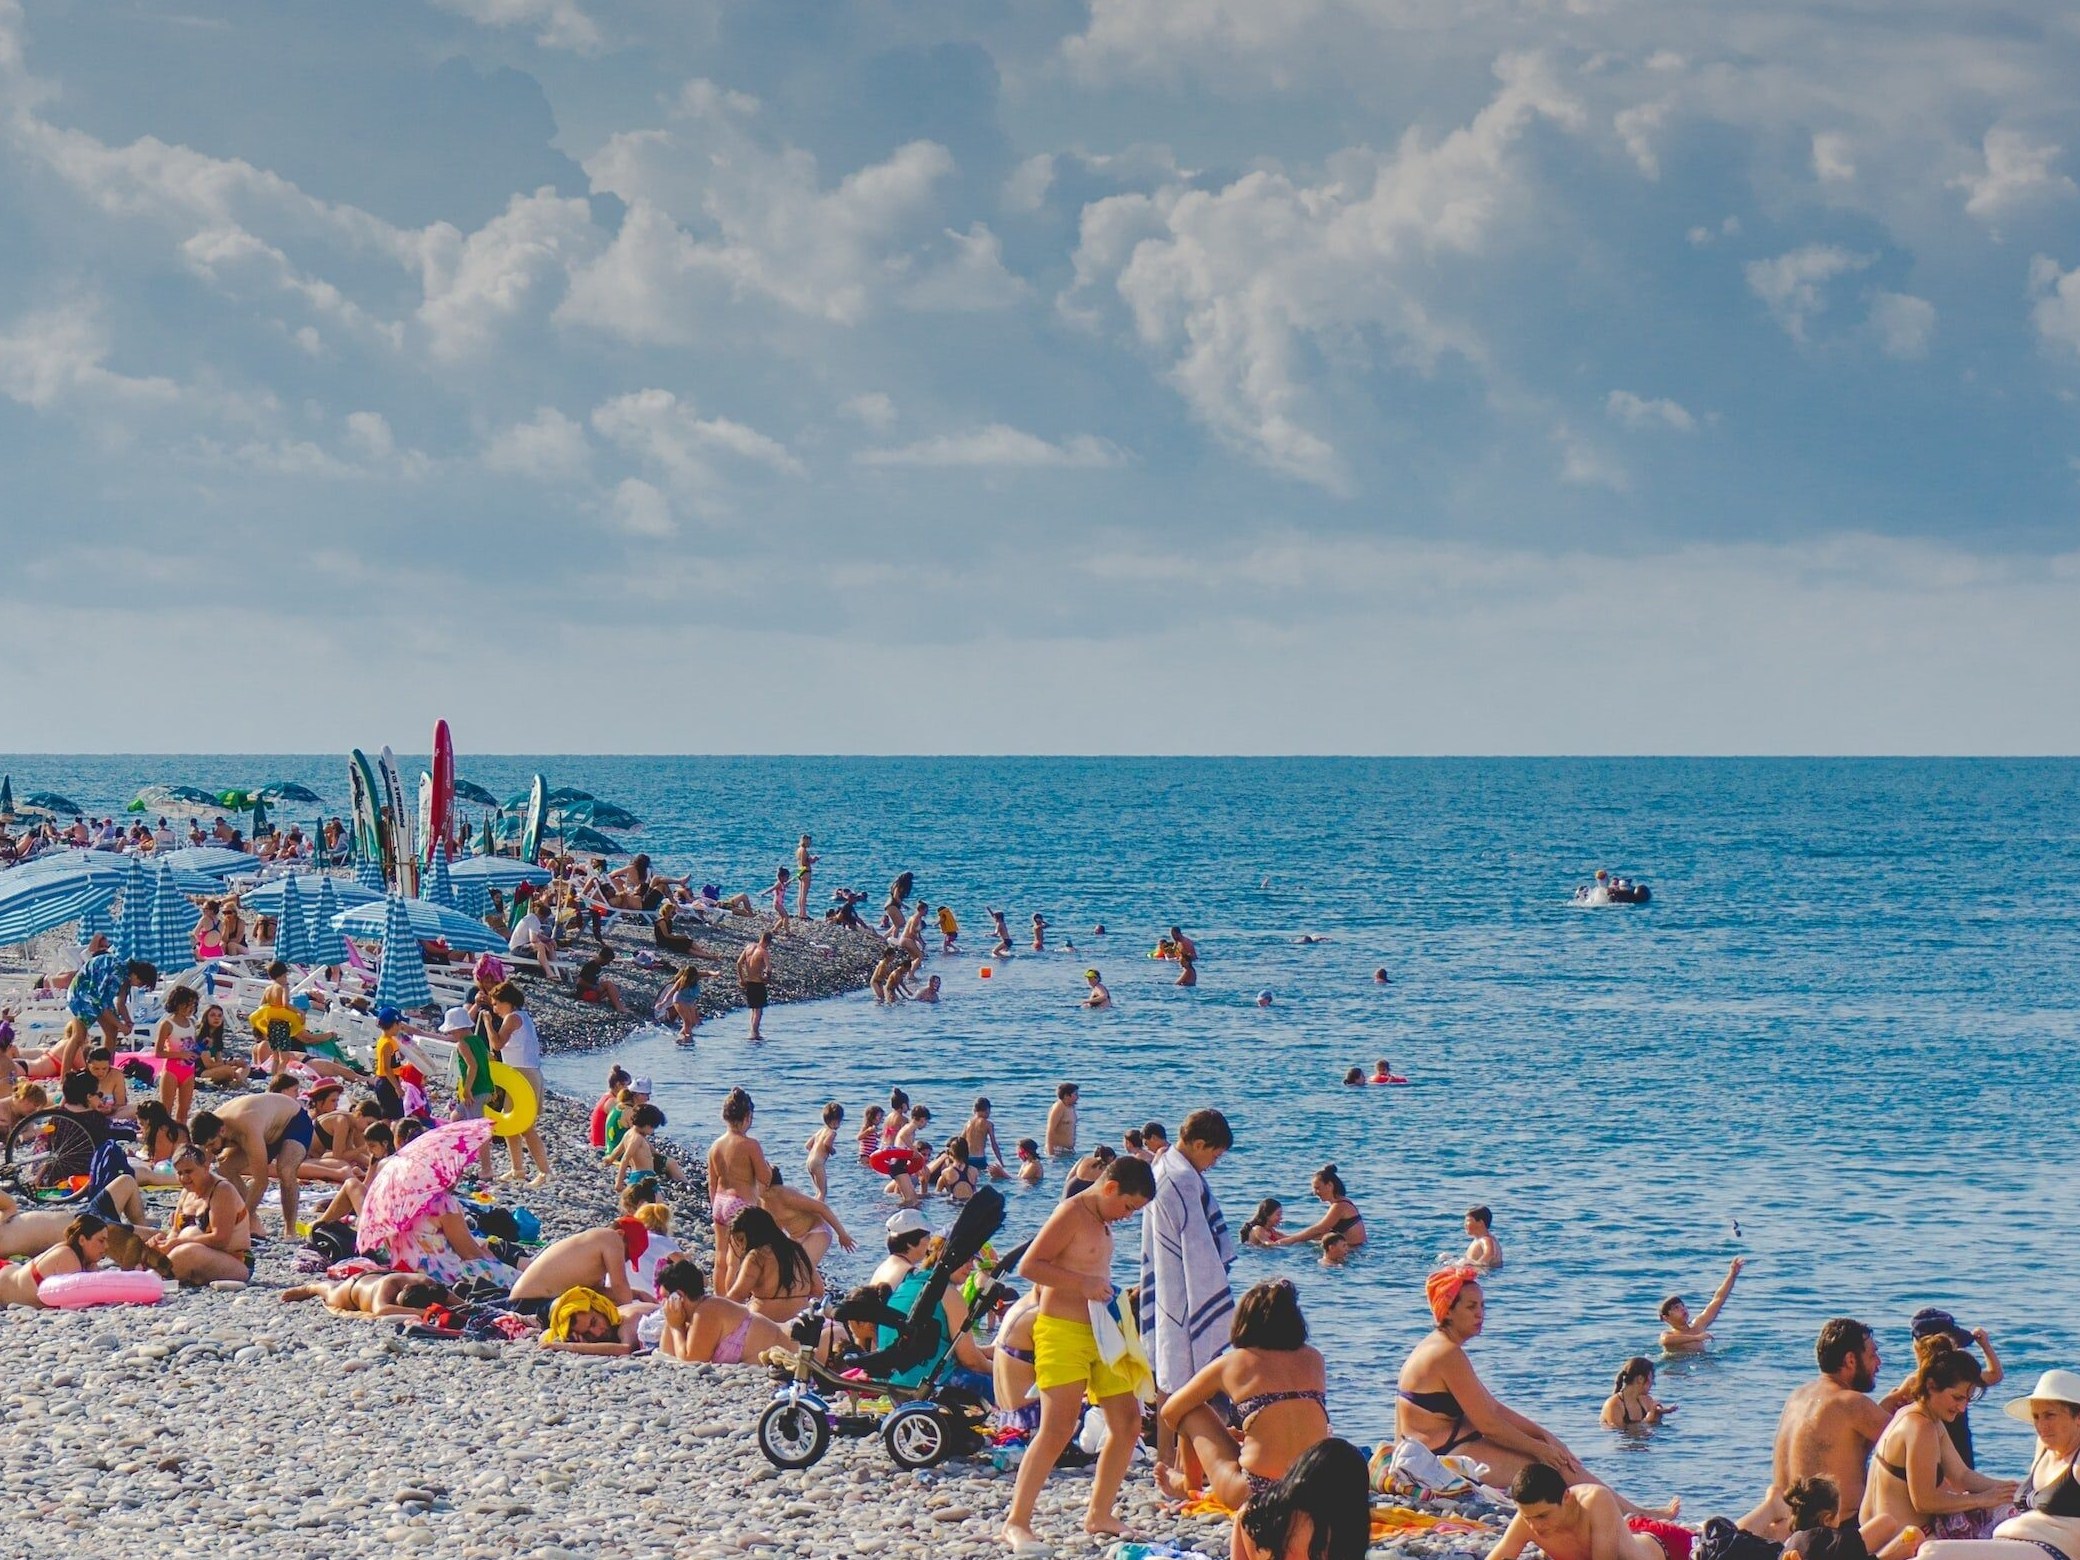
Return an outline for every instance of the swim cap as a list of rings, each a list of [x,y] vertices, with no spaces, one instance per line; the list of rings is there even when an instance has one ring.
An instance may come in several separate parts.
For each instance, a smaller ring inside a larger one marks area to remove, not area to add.
[[[1468,1285],[1477,1281],[1481,1273],[1471,1266],[1457,1265],[1438,1270],[1427,1277],[1425,1291],[1435,1322],[1442,1325],[1459,1296]]]

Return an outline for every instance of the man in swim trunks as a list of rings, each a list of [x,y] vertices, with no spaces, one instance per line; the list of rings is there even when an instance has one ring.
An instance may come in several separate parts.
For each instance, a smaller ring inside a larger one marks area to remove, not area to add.
[[[1519,1509],[1500,1539],[1487,1553],[1487,1560],[1515,1560],[1533,1542],[1549,1560],[1689,1560],[1694,1536],[1678,1524],[1640,1516],[1628,1517],[1613,1492],[1600,1484],[1567,1485],[1559,1471],[1543,1463],[1530,1463],[1519,1472],[1508,1489]]]
[[[295,1239],[297,1224],[299,1169],[313,1142],[316,1126],[297,1094],[271,1092],[234,1098],[214,1112],[197,1112],[190,1125],[192,1144],[215,1158],[216,1166],[236,1184],[249,1177],[245,1195],[247,1216],[255,1222],[271,1169],[277,1178],[285,1239]]]
[[[1085,1394],[1095,1400],[1105,1416],[1108,1434],[1098,1460],[1083,1528],[1101,1540],[1126,1533],[1113,1508],[1139,1436],[1140,1411],[1135,1378],[1119,1363],[1109,1364],[1101,1357],[1091,1320],[1092,1306],[1112,1303],[1115,1293],[1109,1277],[1115,1250],[1111,1226],[1139,1212],[1155,1195],[1154,1174],[1144,1161],[1122,1157],[1111,1163],[1095,1185],[1058,1205],[1028,1249],[1018,1271],[1040,1291],[1033,1337],[1035,1378],[1041,1401],[1041,1423],[1019,1466],[1013,1498],[1002,1533],[1013,1555],[1040,1555],[1048,1549],[1030,1527],[1040,1491],[1080,1421]]]
[[[767,1003],[771,964],[771,947],[774,934],[771,927],[761,931],[756,941],[742,948],[735,962],[736,976],[751,1015],[749,1038],[754,1041],[762,1038],[762,1016]]]
[[[1664,1328],[1660,1341],[1664,1350],[1671,1353],[1701,1351],[1709,1341],[1709,1329],[1722,1310],[1744,1265],[1744,1259],[1734,1258],[1725,1276],[1702,1313],[1693,1321],[1681,1296],[1671,1296],[1662,1303],[1659,1312]]]
[[[1878,1379],[1882,1361],[1873,1330],[1853,1318],[1833,1318],[1822,1327],[1814,1350],[1821,1375],[1791,1394],[1782,1413],[1775,1441],[1771,1484],[1761,1504],[1739,1522],[1741,1529],[1778,1542],[1790,1531],[1790,1512],[1782,1496],[1796,1481],[1818,1475],[1831,1479],[1837,1487],[1842,1526],[1855,1522],[1862,1503],[1870,1457],[1891,1416],[1869,1396]]]
[[[1092,1009],[1109,1008],[1112,1004],[1112,997],[1098,970],[1093,968],[1083,972],[1089,990],[1081,1006]]]
[[[1198,960],[1198,950],[1195,942],[1184,935],[1179,927],[1173,925],[1169,930],[1169,939],[1181,971],[1175,984],[1184,987],[1192,987],[1197,985],[1196,967]]]
[[[1078,1119],[1079,1086],[1068,1081],[1058,1085],[1056,1103],[1050,1107],[1044,1135],[1048,1155],[1075,1154]]]

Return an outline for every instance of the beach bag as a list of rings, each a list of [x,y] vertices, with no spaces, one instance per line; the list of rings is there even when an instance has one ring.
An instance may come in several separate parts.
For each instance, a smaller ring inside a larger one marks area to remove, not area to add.
[[[353,1226],[343,1221],[333,1220],[313,1223],[305,1242],[306,1249],[317,1252],[326,1264],[343,1261],[356,1255],[356,1233]]]
[[[1715,1516],[1705,1521],[1702,1540],[1697,1552],[1698,1560],[1776,1560],[1784,1547],[1741,1529],[1732,1521],[1722,1516]]]
[[[515,1241],[519,1234],[514,1211],[500,1206],[492,1206],[480,1209],[470,1214],[469,1221],[476,1233],[490,1241]]]

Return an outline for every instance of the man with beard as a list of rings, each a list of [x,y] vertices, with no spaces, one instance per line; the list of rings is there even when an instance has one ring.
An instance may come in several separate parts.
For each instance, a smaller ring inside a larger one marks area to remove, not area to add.
[[[1890,1417],[1869,1395],[1877,1381],[1881,1360],[1873,1331],[1863,1323],[1847,1318],[1834,1318],[1822,1327],[1815,1347],[1820,1377],[1791,1393],[1781,1416],[1774,1447],[1772,1482],[1762,1504],[1739,1525],[1774,1542],[1788,1536],[1791,1516],[1782,1496],[1796,1481],[1817,1475],[1831,1479],[1839,1492],[1838,1514],[1842,1526],[1854,1526],[1862,1503],[1869,1458]],[[1882,1545],[1889,1534],[1870,1535]]]

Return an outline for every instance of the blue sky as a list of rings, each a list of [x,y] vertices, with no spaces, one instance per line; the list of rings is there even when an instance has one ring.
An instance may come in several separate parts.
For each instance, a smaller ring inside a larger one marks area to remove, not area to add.
[[[2080,750],[2080,99],[2080,21],[2069,6],[1806,0],[1006,0],[909,4],[607,0],[362,0],[354,6],[0,0],[0,646],[47,749],[316,749],[407,741],[438,713],[480,751],[2069,752]]]

